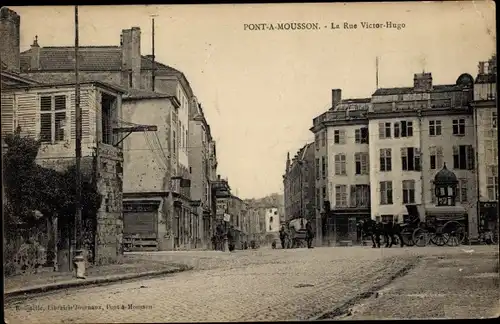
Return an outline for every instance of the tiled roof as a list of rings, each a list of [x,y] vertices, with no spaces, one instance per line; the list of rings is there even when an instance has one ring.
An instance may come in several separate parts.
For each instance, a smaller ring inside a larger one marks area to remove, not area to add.
[[[95,71],[118,71],[122,69],[122,50],[120,46],[83,46],[79,48],[80,70]],[[62,71],[74,69],[75,55],[74,47],[40,47],[40,70],[60,70]],[[21,53],[20,58],[20,63],[21,71],[28,71],[31,67],[31,54],[34,49],[30,49]],[[170,74],[181,74],[183,73],[171,67],[155,61],[156,68],[159,74],[163,73]],[[141,69],[146,70],[152,69],[152,62],[151,55],[141,56]]]
[[[415,88],[411,87],[396,87],[394,88],[383,88],[377,89],[373,95],[373,96],[394,95],[413,93]],[[434,85],[433,88],[432,92],[439,92],[456,91],[460,89],[460,87],[454,84],[450,85]]]
[[[122,64],[122,55],[121,48],[117,46],[88,46],[79,48],[79,66],[80,70],[95,71],[100,71],[121,70]],[[40,54],[39,63],[40,70],[71,70],[75,68],[75,54],[74,47],[40,47]],[[31,67],[31,53],[34,49],[31,49],[21,53],[20,59],[21,71],[28,71]]]
[[[475,82],[476,84],[487,83],[496,83],[496,75],[494,74],[479,74],[476,78]]]

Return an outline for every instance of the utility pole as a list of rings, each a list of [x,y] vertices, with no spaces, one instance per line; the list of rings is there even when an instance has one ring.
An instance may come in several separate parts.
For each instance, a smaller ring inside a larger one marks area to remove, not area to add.
[[[155,89],[155,72],[156,68],[155,59],[155,21],[154,17],[158,16],[156,15],[151,15],[152,19],[152,90],[154,93]]]
[[[379,59],[377,55],[376,60],[376,89],[380,88],[379,87]]]
[[[77,267],[80,260],[82,256],[81,248],[82,248],[81,236],[82,228],[82,213],[81,198],[82,194],[81,181],[81,147],[82,125],[82,116],[80,104],[80,93],[79,70],[79,31],[78,10],[78,6],[75,6],[75,81],[75,96],[76,136],[75,140],[76,172],[76,186],[75,209],[75,220],[74,235],[76,247],[74,261]],[[76,274],[77,278],[80,275]]]

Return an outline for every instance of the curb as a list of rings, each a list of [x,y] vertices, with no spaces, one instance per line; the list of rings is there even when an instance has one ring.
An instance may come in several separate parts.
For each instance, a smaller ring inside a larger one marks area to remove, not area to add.
[[[153,277],[177,273],[193,269],[191,266],[180,266],[168,269],[154,271],[150,271],[132,274],[118,275],[110,277],[100,277],[75,281],[69,281],[50,284],[18,289],[16,290],[4,292],[5,301],[17,297],[30,297],[26,295],[33,295],[58,290],[72,288],[76,287],[100,285],[122,281],[147,277]]]

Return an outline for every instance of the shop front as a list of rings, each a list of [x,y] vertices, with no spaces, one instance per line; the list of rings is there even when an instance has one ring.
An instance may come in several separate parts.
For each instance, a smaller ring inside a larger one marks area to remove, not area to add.
[[[492,201],[490,202],[479,202],[479,233],[493,232],[493,236],[495,233],[498,239],[498,201]]]
[[[336,237],[336,242],[349,241],[353,244],[360,243],[359,233],[357,224],[362,220],[365,221],[371,218],[369,208],[345,208],[341,209],[339,208],[331,211],[327,217],[328,230],[331,234],[330,237]]]
[[[129,251],[158,250],[158,223],[160,216],[160,210],[162,206],[162,198],[156,199],[124,199],[123,204],[123,237],[124,249]]]

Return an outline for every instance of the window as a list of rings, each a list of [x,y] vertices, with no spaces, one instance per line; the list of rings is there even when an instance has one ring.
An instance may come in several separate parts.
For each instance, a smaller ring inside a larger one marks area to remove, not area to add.
[[[495,111],[492,112],[492,116],[491,123],[493,128],[497,128],[497,112]]]
[[[403,203],[406,204],[410,204],[415,203],[415,180],[403,180],[402,184],[403,192]]]
[[[270,216],[269,220],[272,224],[273,220],[273,218],[274,217]]]
[[[334,158],[335,158],[335,175],[346,175],[346,155],[344,154],[336,154]]]
[[[475,162],[474,154],[474,150],[472,145],[461,145],[457,146],[453,146],[453,168],[456,169],[469,170],[473,170]]]
[[[326,176],[326,163],[324,155],[321,159],[322,159],[322,175],[324,179]]]
[[[326,131],[325,131],[321,133],[321,140],[322,144],[320,144],[324,147],[326,144]]]
[[[64,132],[66,125],[66,95],[57,95],[55,96],[44,96],[40,97],[40,140],[44,143],[53,143],[66,140]]]
[[[392,181],[384,181],[380,182],[380,204],[383,205],[392,205],[393,203],[392,190]]]
[[[429,149],[430,163],[430,169],[441,169],[443,165],[443,151],[442,147],[431,146]]]
[[[399,138],[400,136],[400,124],[399,122],[395,122],[394,125],[394,138]]]
[[[389,148],[385,149],[380,149],[380,171],[384,172],[385,171],[390,171],[392,170],[392,166],[391,149]]]
[[[364,127],[355,130],[355,143],[362,144],[368,144],[368,128]]]
[[[326,197],[327,199],[326,194],[326,188],[327,187],[323,186],[322,191],[322,195],[323,201],[326,201],[327,200]]]
[[[429,135],[432,136],[437,136],[441,135],[441,121],[439,120],[430,120],[429,123]]]
[[[347,207],[347,185],[336,185],[335,188],[335,203],[336,207]]]
[[[402,170],[405,171],[420,171],[420,153],[418,149],[416,148],[401,148],[401,152]]]
[[[413,135],[413,125],[412,121],[401,121],[401,137],[412,137]]]
[[[320,165],[319,158],[316,158],[316,179],[319,180],[320,178]]]
[[[334,143],[337,144],[345,144],[346,141],[345,136],[345,131],[343,130],[335,130],[334,133]]]
[[[466,203],[468,200],[467,180],[468,179],[459,179],[459,185],[458,183],[459,189],[459,194],[458,201],[462,203]]]
[[[321,198],[320,193],[320,189],[318,188],[316,188],[316,208],[319,209],[320,209],[320,204],[321,206],[320,201]]]
[[[173,146],[172,151],[175,155],[176,153],[177,147],[176,143],[177,145],[176,133],[174,129],[172,134]]]
[[[316,150],[319,150],[320,142],[320,136],[319,134],[315,134],[315,146]]]
[[[355,173],[356,175],[369,174],[369,167],[368,169],[369,161],[369,157],[368,153],[357,152],[359,153],[355,153]]]
[[[456,135],[461,136],[465,135],[465,119],[459,119],[457,120],[453,120],[453,135]]]
[[[435,187],[434,183],[432,181],[431,186],[431,200],[430,200],[432,204],[435,204],[436,202]]]
[[[379,137],[380,139],[391,138],[391,123],[379,123]]]
[[[498,189],[499,191],[498,184],[498,176],[494,176],[496,177],[487,177],[487,188],[488,200],[493,201],[498,200]]]
[[[128,77],[129,87],[132,88],[133,86],[133,77],[132,77],[133,75],[132,70],[129,70],[128,73]]]
[[[368,185],[351,185],[350,189],[350,193],[351,207],[369,207],[370,205],[370,186]]]

